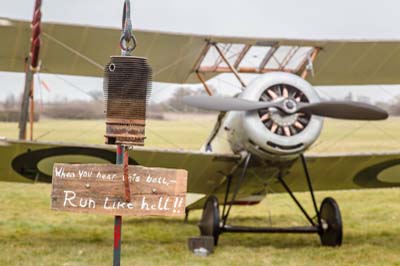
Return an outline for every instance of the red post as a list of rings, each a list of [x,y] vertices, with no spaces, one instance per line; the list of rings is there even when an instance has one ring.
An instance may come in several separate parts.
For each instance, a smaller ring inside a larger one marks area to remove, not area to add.
[[[113,262],[113,266],[120,266],[121,248],[121,234],[122,220],[122,216],[115,216],[114,225],[114,251]]]
[[[115,216],[114,223],[114,237],[113,262],[113,266],[120,266],[121,248],[121,242],[122,216]],[[122,164],[123,162],[123,146],[119,145],[117,146],[116,159],[116,164]]]
[[[125,201],[129,203],[131,200],[131,196],[129,178],[128,168],[129,166],[129,152],[128,147],[124,147],[123,164],[123,170],[124,176],[123,174],[124,179],[125,195]]]

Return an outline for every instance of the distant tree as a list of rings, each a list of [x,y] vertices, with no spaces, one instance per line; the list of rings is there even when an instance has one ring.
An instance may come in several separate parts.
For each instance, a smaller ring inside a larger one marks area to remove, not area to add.
[[[98,101],[103,101],[104,97],[103,99],[103,92],[100,90],[90,90],[88,93],[93,100]]]
[[[104,118],[103,103],[99,101],[94,100],[90,101],[72,100],[74,101],[65,101],[61,104],[58,100],[51,103],[46,103],[43,110],[42,115],[49,118],[60,119],[100,119]]]
[[[399,116],[400,114],[400,96],[396,96],[398,97],[395,97],[395,99],[394,103],[389,105],[388,107],[387,105],[387,111],[388,111],[390,115],[397,116]]]
[[[376,102],[375,105],[385,110],[392,116],[400,116],[400,96],[396,96],[393,101],[389,102]]]
[[[4,102],[4,107],[6,110],[15,109],[17,106],[17,102],[15,97],[14,94],[10,93],[11,94],[8,94]]]
[[[357,101],[366,103],[371,104],[372,102],[370,98],[367,96],[361,95],[357,97]]]
[[[354,101],[354,96],[352,92],[349,92],[344,98],[344,100],[349,101]]]
[[[188,87],[180,87],[173,95],[164,105],[170,106],[171,107],[175,110],[185,112],[204,112],[204,110],[201,110],[187,105],[183,102],[183,98],[186,96],[201,95],[206,95],[206,93],[202,87],[197,88],[193,90]]]
[[[323,94],[319,94],[321,101],[333,101],[336,100],[332,97],[330,97],[328,96]]]

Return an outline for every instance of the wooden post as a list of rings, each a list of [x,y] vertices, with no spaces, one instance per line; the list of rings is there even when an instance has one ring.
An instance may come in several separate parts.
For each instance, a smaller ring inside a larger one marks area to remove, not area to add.
[[[22,98],[21,109],[19,124],[19,139],[21,140],[25,140],[26,138],[26,129],[28,118],[29,102],[30,96],[33,80],[33,72],[30,67],[31,63],[31,59],[29,58],[27,62],[26,68],[25,83],[24,90]]]
[[[30,130],[30,135],[29,140],[32,141],[33,141],[33,133],[34,115],[34,86],[33,81],[31,85],[30,98],[30,110],[29,114]]]
[[[26,61],[26,67],[25,84],[21,106],[21,110],[19,124],[19,140],[26,140],[26,126],[28,119],[28,115],[30,122],[30,140],[34,139],[33,138],[33,121],[34,117],[33,80],[34,73],[38,71],[39,67],[39,56],[41,43],[40,39],[41,29],[41,10],[42,0],[35,0],[35,4],[31,26],[32,31],[30,52],[27,60]],[[31,108],[29,113],[29,103],[31,100]]]

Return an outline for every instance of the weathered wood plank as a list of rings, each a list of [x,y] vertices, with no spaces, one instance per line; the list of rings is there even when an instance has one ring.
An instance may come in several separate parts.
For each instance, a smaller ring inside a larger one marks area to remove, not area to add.
[[[123,165],[101,164],[55,164],[53,168],[52,189],[52,209],[56,210],[86,213],[92,213],[116,215],[151,216],[179,216],[184,214],[186,200],[187,178],[187,170],[182,170],[159,168],[150,168],[139,166],[129,166],[129,179],[131,194],[131,202],[125,202],[123,175]]]

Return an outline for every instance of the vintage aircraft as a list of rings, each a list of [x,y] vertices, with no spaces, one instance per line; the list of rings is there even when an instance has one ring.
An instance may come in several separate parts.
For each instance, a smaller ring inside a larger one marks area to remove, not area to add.
[[[319,208],[313,190],[355,189],[399,186],[400,177],[392,171],[385,171],[400,163],[400,153],[380,153],[304,155],[305,151],[316,141],[322,129],[324,116],[345,119],[379,120],[387,118],[387,113],[379,108],[364,104],[351,102],[322,102],[312,85],[400,84],[400,76],[397,70],[400,63],[399,41],[375,41],[339,40],[250,38],[185,34],[135,30],[135,34],[139,43],[134,55],[148,57],[153,70],[155,81],[180,83],[201,81],[211,96],[212,92],[207,86],[206,80],[220,73],[232,72],[242,85],[243,92],[235,98],[224,98],[212,96],[186,98],[186,102],[197,107],[221,111],[216,124],[202,150],[196,151],[135,148],[131,151],[130,163],[148,166],[183,168],[189,170],[188,190],[194,200],[188,200],[187,211],[204,207],[199,227],[202,235],[213,236],[216,244],[220,234],[230,232],[314,233],[319,234],[322,246],[339,246],[342,242],[342,223],[339,207],[333,198],[325,198]],[[41,72],[101,77],[109,56],[119,54],[120,29],[44,22],[42,26]],[[0,139],[0,176],[2,181],[29,182],[51,182],[52,165],[56,162],[73,163],[115,163],[115,147],[102,145],[84,145]],[[287,192],[294,201],[309,222],[310,226],[285,228],[269,227],[249,227],[228,225],[228,218],[232,205],[250,205],[259,203],[267,193]],[[0,71],[23,72],[25,59],[29,51],[30,22],[6,18],[0,18]],[[309,191],[314,205],[315,217],[308,213],[292,192]],[[260,77],[250,84],[245,84],[239,73],[258,73]]]

